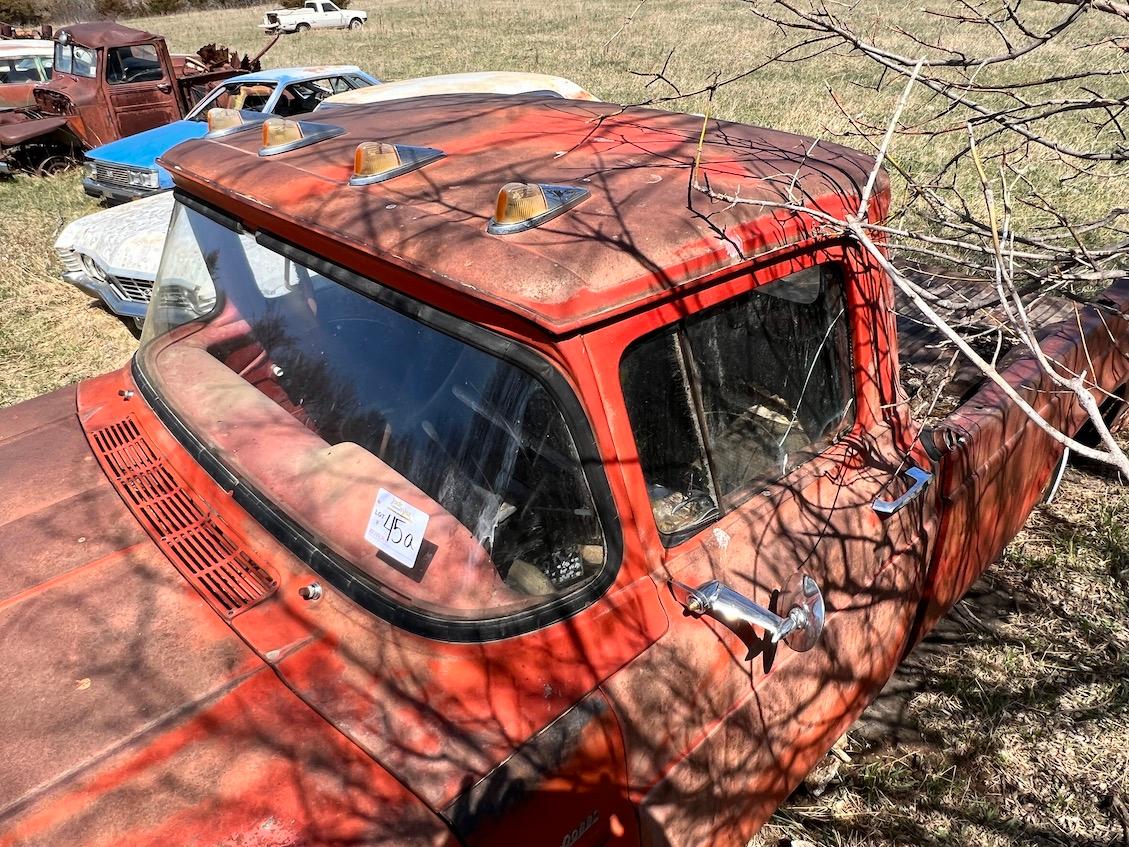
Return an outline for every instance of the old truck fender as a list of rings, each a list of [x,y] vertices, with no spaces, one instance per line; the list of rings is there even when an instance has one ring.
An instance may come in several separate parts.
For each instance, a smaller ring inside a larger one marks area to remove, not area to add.
[[[0,147],[14,147],[49,135],[66,127],[67,121],[66,117],[35,118],[28,116],[21,120],[15,119],[0,125]]]
[[[964,593],[1020,529],[1045,490],[1064,449],[1039,427],[993,383],[988,382],[929,435],[932,453],[937,457],[941,523],[925,586],[924,604],[917,632],[918,639]],[[1123,389],[1129,379],[1129,280],[1128,276],[1115,283],[1090,305],[1078,307],[1075,315],[1040,332],[1040,343],[1048,359],[1074,374],[1083,372],[1107,393],[1097,397],[1099,403]],[[1072,436],[1084,425],[1088,417],[1072,393],[1055,385],[1030,352],[1003,369],[1002,375],[1051,425]]]

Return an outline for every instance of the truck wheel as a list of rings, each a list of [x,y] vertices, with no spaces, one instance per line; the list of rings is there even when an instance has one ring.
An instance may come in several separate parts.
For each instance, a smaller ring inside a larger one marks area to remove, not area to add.
[[[302,33],[310,30],[311,26],[307,23],[298,23],[295,29],[296,33]]]
[[[52,154],[43,159],[36,168],[36,174],[40,176],[50,176],[61,173],[67,170],[75,164],[74,160],[63,154]]]
[[[348,25],[348,29],[353,30],[357,30],[363,27],[363,21],[359,18],[353,18]]]

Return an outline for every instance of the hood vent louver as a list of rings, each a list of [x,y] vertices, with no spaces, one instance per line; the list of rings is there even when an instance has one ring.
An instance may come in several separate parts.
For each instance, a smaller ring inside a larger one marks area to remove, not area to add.
[[[135,420],[131,417],[92,432],[91,439],[99,460],[137,518],[169,559],[219,613],[230,619],[270,595],[277,587],[277,581],[245,551],[239,541],[214,518],[204,503],[178,481],[162,458],[158,456],[141,433]]]

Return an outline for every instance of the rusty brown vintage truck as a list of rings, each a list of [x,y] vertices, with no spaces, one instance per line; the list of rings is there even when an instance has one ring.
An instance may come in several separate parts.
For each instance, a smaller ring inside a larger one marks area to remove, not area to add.
[[[110,22],[76,24],[60,29],[54,39],[53,75],[50,81],[33,89],[34,105],[0,114],[0,175],[21,169],[46,174],[69,166],[81,151],[179,119],[219,80],[259,68],[259,56],[240,60],[235,54],[211,44],[194,55],[171,55],[162,36]]]

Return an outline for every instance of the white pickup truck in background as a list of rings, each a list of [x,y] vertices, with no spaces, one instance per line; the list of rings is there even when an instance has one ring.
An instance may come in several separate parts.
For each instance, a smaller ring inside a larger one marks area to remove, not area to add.
[[[317,28],[339,28],[358,29],[363,26],[368,16],[366,11],[342,9],[330,0],[306,0],[303,7],[291,9],[276,9],[267,12],[259,28],[264,29],[268,34],[301,32]]]

